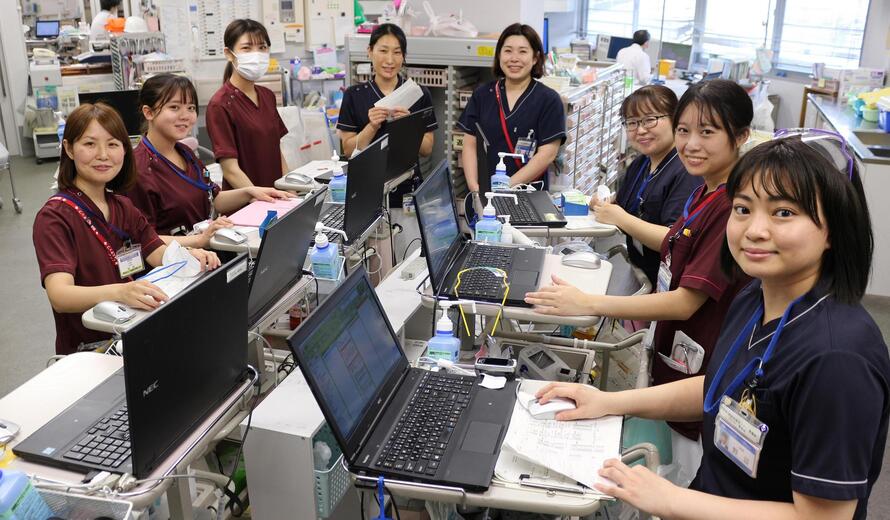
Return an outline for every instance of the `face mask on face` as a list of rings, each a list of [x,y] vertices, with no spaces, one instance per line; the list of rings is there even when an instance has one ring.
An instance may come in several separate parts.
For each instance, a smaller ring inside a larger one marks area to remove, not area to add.
[[[265,75],[269,67],[270,57],[269,53],[261,52],[247,52],[235,54],[237,64],[235,68],[240,75],[249,81],[258,81],[261,77]]]

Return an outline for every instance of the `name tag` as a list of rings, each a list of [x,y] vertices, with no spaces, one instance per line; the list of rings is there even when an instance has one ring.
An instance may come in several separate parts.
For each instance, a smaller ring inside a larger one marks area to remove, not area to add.
[[[752,478],[756,478],[760,457],[769,428],[746,409],[742,408],[739,403],[727,396],[723,396],[716,419],[713,439],[715,447],[725,455],[743,471]]]
[[[144,264],[141,255],[141,248],[140,244],[126,244],[116,252],[117,261],[121,278],[126,278],[140,272],[144,269]]]

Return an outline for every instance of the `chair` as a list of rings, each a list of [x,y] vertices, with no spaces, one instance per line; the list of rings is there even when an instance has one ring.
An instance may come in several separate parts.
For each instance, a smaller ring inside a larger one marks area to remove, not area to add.
[[[3,142],[0,142],[0,170],[6,170],[8,173],[12,191],[14,209],[18,214],[22,214],[22,204],[20,200],[17,196],[14,184],[13,175],[11,168],[10,157],[9,153]],[[3,203],[2,197],[0,200],[0,209],[2,209]]]

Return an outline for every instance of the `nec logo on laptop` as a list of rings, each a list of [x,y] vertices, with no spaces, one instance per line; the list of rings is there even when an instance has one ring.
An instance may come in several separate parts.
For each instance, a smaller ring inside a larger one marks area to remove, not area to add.
[[[146,389],[144,389],[142,393],[143,397],[146,397],[151,393],[158,388],[159,384],[159,380],[155,380],[154,382],[149,385]]]

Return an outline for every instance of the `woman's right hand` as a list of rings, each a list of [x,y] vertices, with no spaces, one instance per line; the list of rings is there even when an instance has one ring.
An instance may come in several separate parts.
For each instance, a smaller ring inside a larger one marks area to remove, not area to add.
[[[385,122],[389,114],[389,110],[384,108],[372,107],[368,113],[369,123],[375,131],[380,129],[381,125]]]
[[[592,386],[575,383],[554,382],[547,385],[539,390],[534,396],[543,404],[556,397],[568,398],[574,401],[577,407],[573,410],[568,410],[556,413],[555,420],[568,420],[591,419],[614,414],[608,407],[610,394],[603,392]]]
[[[230,228],[234,226],[233,222],[225,216],[221,216],[210,222],[210,224],[201,232],[199,242],[198,244],[194,244],[194,247],[208,247],[210,240],[217,230],[225,228]]]
[[[163,302],[169,299],[167,295],[157,286],[145,280],[139,280],[118,285],[118,293],[114,299],[135,309],[146,310],[151,310],[156,308]]]

